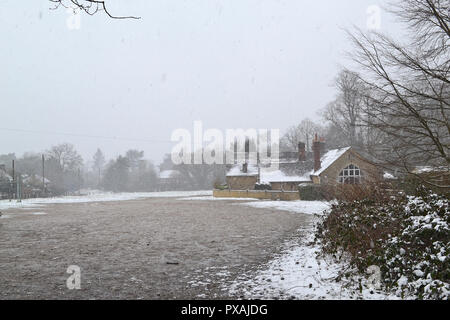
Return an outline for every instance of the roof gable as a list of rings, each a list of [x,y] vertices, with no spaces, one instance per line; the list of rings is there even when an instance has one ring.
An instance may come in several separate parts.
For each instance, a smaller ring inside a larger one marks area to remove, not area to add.
[[[321,174],[327,169],[336,161],[341,157],[348,151],[352,148],[350,147],[345,147],[347,148],[343,148],[330,150],[321,157],[321,168],[318,170],[312,173],[312,175],[317,176]]]

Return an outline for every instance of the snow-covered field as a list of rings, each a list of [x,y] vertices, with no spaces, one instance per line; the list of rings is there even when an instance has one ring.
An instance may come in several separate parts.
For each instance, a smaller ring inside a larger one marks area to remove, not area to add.
[[[313,225],[298,231],[302,233],[301,242],[286,242],[282,252],[266,264],[260,266],[256,273],[244,274],[235,279],[231,286],[224,287],[223,291],[228,290],[230,296],[237,296],[249,299],[270,299],[274,298],[289,299],[396,299],[396,296],[377,291],[365,285],[366,279],[361,279],[363,285],[360,291],[357,285],[359,279],[348,280],[337,282],[335,280],[339,273],[348,266],[322,257],[318,257],[319,247],[310,244],[314,236]],[[19,208],[28,209],[56,203],[77,203],[119,201],[160,197],[173,197],[179,200],[232,201],[244,201],[232,204],[236,206],[246,206],[254,208],[281,210],[297,214],[320,214],[330,208],[330,203],[321,201],[272,201],[238,198],[214,198],[211,191],[161,192],[135,193],[107,193],[95,191],[85,191],[85,195],[49,198],[27,199],[20,202],[4,200],[0,201],[0,209]],[[29,214],[38,215],[46,215],[45,211],[37,211]]]
[[[256,274],[244,274],[236,279],[231,286],[223,289],[228,291],[231,296],[238,296],[248,299],[336,299],[399,299],[394,295],[389,295],[372,287],[365,278],[361,278],[362,288],[358,288],[359,279],[335,281],[340,272],[348,267],[341,263],[337,263],[330,258],[318,257],[319,247],[311,244],[314,237],[314,231],[312,225],[311,227],[298,231],[306,234],[300,243],[286,242],[284,251],[268,263],[260,267]],[[254,199],[230,198],[216,198],[209,196],[207,197],[196,197],[184,198],[179,200],[209,200],[213,201],[224,200],[253,200],[250,202],[236,203],[237,206],[248,206],[256,208],[281,210],[299,214],[321,214],[330,208],[330,203],[322,201],[263,201]]]
[[[120,201],[160,197],[181,197],[204,196],[208,196],[212,195],[212,191],[179,191],[157,192],[124,193],[118,193],[100,192],[95,190],[93,191],[86,191],[86,193],[79,196],[66,196],[47,198],[43,198],[25,199],[21,202],[5,200],[0,200],[0,209],[19,208],[36,207],[47,204],[68,203],[80,203],[97,202]]]

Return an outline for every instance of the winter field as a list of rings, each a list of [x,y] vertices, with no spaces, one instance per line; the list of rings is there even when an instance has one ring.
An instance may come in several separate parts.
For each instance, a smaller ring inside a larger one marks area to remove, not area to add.
[[[321,258],[316,258],[317,248],[310,245],[316,216],[328,208],[329,203],[298,201],[289,202],[242,199],[214,199],[209,191],[198,192],[128,193],[114,194],[94,192],[83,196],[25,200],[21,203],[1,201],[0,236],[0,254],[2,261],[0,272],[0,293],[2,299],[20,298],[55,299],[200,299],[204,298],[275,299],[377,299],[393,298],[364,286],[361,292],[352,284],[333,281],[338,271],[346,267]],[[81,267],[81,290],[69,290],[66,286],[67,268],[72,265]]]

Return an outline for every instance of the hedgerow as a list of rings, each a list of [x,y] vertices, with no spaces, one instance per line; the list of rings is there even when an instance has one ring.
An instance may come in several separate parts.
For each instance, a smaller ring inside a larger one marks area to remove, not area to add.
[[[332,255],[339,260],[345,260],[355,267],[358,273],[363,274],[369,267],[374,265],[379,267],[381,271],[381,279],[384,289],[394,293],[401,297],[414,296],[419,299],[448,299],[450,290],[450,267],[449,263],[450,243],[450,228],[449,200],[445,197],[421,188],[415,196],[408,196],[400,192],[393,195],[380,188],[375,188],[370,196],[361,200],[345,201],[338,201],[334,204],[329,212],[318,225],[316,235],[317,240],[321,243],[323,253]]]

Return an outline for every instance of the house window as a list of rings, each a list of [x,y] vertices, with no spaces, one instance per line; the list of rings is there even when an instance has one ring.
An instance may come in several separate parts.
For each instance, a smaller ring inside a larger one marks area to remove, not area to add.
[[[342,170],[339,175],[339,183],[346,184],[357,184],[361,183],[362,179],[362,173],[359,167],[356,166],[352,164]]]

